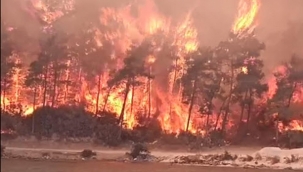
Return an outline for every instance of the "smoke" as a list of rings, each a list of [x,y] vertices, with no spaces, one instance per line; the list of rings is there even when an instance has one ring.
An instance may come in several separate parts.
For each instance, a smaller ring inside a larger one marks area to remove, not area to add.
[[[259,17],[259,25],[256,33],[259,39],[265,43],[267,47],[265,51],[262,56],[264,60],[265,66],[265,71],[270,72],[277,66],[286,61],[289,60],[292,54],[297,54],[303,58],[303,17],[302,13],[303,7],[303,0],[294,0],[290,1],[280,0],[265,0],[267,1],[262,1],[262,5]]]
[[[256,29],[257,37],[266,44],[266,49],[262,56],[265,63],[265,71],[271,71],[282,62],[287,60],[294,52],[303,58],[303,17],[302,13],[303,5],[303,0],[262,0],[259,14],[257,20],[258,25]],[[221,41],[226,39],[232,27],[232,25],[237,13],[238,0],[194,0],[190,1],[184,0],[154,0],[158,10],[164,15],[171,18],[174,21],[178,21],[189,12],[192,14],[196,28],[197,26],[199,37],[199,42],[201,46],[215,46]],[[30,0],[1,0],[1,19],[13,26],[24,30],[24,34],[27,35],[27,39],[33,40],[38,40],[40,36],[39,32],[41,24],[30,7]],[[75,0],[78,4],[76,11],[67,15],[57,22],[56,25],[59,30],[73,32],[77,32],[79,27],[88,19],[93,19],[98,20],[98,15],[95,9],[107,6],[115,7],[122,6],[131,3],[143,2],[139,0],[130,0],[121,2],[120,0]],[[25,46],[21,49],[28,49],[27,45],[22,45],[25,41],[18,41],[20,46]]]

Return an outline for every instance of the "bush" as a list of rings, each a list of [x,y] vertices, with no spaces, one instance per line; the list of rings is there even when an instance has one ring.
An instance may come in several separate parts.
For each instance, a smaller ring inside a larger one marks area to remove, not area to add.
[[[129,154],[133,159],[138,158],[140,156],[143,158],[141,159],[146,159],[146,156],[143,155],[148,155],[150,153],[147,147],[141,143],[137,143],[135,144],[134,144],[130,153]]]
[[[10,114],[10,113],[2,111],[1,114],[1,139],[5,140],[9,139],[13,139],[17,137],[18,135],[16,134],[23,134],[25,131],[24,127],[22,123],[22,117],[19,115]]]
[[[282,147],[295,148],[302,148],[303,146],[303,131],[297,130],[290,130],[286,132],[282,134],[282,135],[279,140],[279,144],[283,145],[282,146]]]
[[[15,119],[13,115],[14,114],[10,114],[6,112],[2,111],[1,114],[1,130],[15,130],[15,126],[14,125]]]
[[[117,119],[115,114],[108,112],[101,112],[98,114],[97,123],[95,127],[95,133],[94,131],[95,138],[97,143],[100,143],[111,146],[118,146],[121,142],[121,133],[123,132],[121,128],[118,124],[118,119]]]
[[[19,116],[21,115],[13,114],[3,111],[1,111],[1,130],[8,130],[19,131],[24,130],[22,122],[23,121],[23,117]]]
[[[162,131],[161,126],[158,120],[157,119],[153,119],[148,123],[144,125],[138,125],[134,127],[132,131],[131,130],[128,136],[125,136],[124,134],[124,138],[127,139],[131,140],[135,142],[153,142],[159,138],[160,138]]]
[[[97,155],[96,152],[91,151],[93,150],[88,149],[84,149],[80,154],[81,157],[86,159],[91,158]]]
[[[82,107],[74,106],[62,106],[57,108],[47,107],[38,108],[38,109],[34,111],[32,115],[27,118],[27,129],[31,129],[32,125],[32,121],[34,121],[34,127],[35,125],[34,134],[40,138],[41,136],[50,138],[53,134],[57,134],[60,137],[88,137],[92,136],[94,129],[95,122],[93,114],[84,110]]]

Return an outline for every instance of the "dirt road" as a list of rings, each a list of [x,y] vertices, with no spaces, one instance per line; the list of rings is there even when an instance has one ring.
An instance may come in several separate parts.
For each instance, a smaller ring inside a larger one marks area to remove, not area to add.
[[[212,167],[190,166],[172,165],[165,163],[121,163],[115,162],[93,161],[38,161],[28,160],[6,159],[1,159],[1,172],[223,172],[221,171],[230,172],[287,172],[291,170],[280,170],[258,169],[251,169],[219,167]]]

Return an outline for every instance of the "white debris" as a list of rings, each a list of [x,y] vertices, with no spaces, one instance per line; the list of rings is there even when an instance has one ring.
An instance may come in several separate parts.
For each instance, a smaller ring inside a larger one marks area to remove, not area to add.
[[[223,154],[211,154],[207,155],[205,154],[191,155],[175,156],[174,158],[170,157],[171,158],[167,157],[167,159],[161,162],[167,162],[187,164],[207,165],[218,166],[236,166],[241,167],[264,168],[288,169],[303,170],[303,148],[297,149],[284,150],[277,147],[266,147],[250,155],[241,154],[243,155],[236,154],[230,151],[230,155],[236,158],[230,159],[218,158]]]
[[[272,157],[276,156],[283,157],[290,157],[292,155],[303,157],[303,148],[293,149],[281,149],[277,147],[266,147],[262,149],[255,153],[257,154],[257,153],[261,155],[263,157]]]

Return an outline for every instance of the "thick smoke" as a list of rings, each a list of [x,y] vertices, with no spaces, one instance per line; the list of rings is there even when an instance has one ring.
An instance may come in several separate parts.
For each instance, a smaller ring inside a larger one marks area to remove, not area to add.
[[[256,29],[257,36],[261,41],[265,43],[267,47],[262,56],[265,63],[265,71],[269,72],[282,62],[290,58],[293,52],[303,57],[303,17],[302,13],[303,5],[303,0],[261,0],[261,6],[257,21],[258,25]],[[186,14],[190,11],[194,19],[199,35],[199,41],[202,46],[215,46],[222,40],[226,39],[231,29],[232,25],[237,13],[237,8],[238,0],[192,0],[189,4],[189,0],[155,0],[155,3],[160,12],[176,21],[180,20]],[[38,40],[40,36],[38,31],[42,25],[29,7],[29,0],[1,0],[1,20],[9,24],[24,30],[26,37],[34,42]],[[94,17],[98,19],[97,14],[95,14],[93,9],[103,6],[120,6],[130,2],[134,3],[143,2],[139,0],[130,0],[126,1],[122,4],[120,0],[74,0],[78,2],[77,10],[74,14],[70,14],[57,24],[60,30],[77,31],[78,26],[82,24],[86,19]],[[24,41],[20,41],[25,38],[20,37],[18,41],[21,46],[25,46],[20,49],[28,49],[27,44],[23,45]]]

